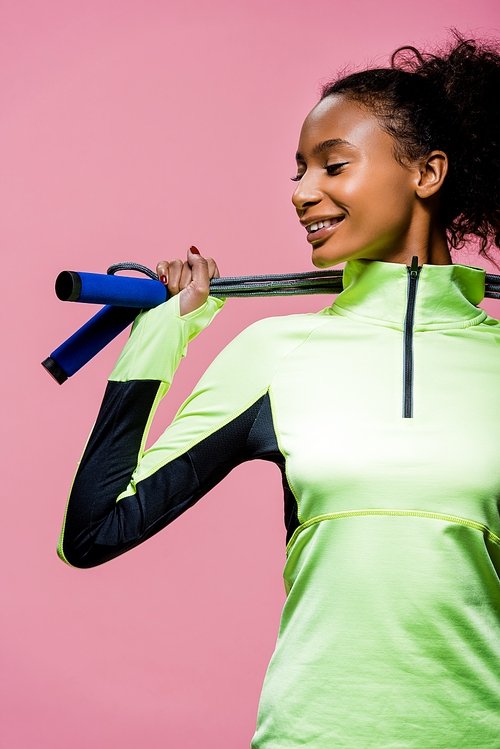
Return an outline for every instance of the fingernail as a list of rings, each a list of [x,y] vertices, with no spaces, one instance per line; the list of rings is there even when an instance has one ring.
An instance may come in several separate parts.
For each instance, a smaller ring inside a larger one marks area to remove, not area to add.
[[[198,249],[194,246],[191,246],[190,249],[190,251],[194,254],[200,255],[200,253]]]
[[[164,284],[166,285],[167,281],[167,277],[165,275],[161,275],[159,280]]]

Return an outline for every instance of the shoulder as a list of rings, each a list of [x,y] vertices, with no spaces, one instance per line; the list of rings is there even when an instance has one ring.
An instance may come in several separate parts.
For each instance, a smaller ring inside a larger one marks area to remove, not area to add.
[[[303,343],[315,329],[331,319],[327,309],[318,313],[292,315],[266,318],[251,324],[232,340],[216,358],[205,373],[200,383],[204,387],[214,387],[216,383],[243,382],[247,383],[252,382],[257,389],[267,387],[274,374],[288,355]]]
[[[486,333],[488,338],[492,337],[499,346],[500,344],[500,320],[487,315],[483,321],[478,325],[476,327],[477,332],[482,333]]]
[[[242,331],[228,346],[233,347],[256,346],[259,351],[270,349],[275,350],[277,345],[282,350],[291,348],[302,343],[312,332],[332,319],[330,312],[331,308],[327,308],[319,312],[280,316],[264,318],[252,324]]]

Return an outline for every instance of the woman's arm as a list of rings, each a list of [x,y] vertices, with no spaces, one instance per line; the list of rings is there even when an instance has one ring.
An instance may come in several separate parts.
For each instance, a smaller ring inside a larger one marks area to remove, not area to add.
[[[210,297],[202,307],[186,315],[180,315],[180,293],[161,306],[141,314],[111,376],[99,414],[75,477],[58,548],[59,556],[70,565],[83,568],[96,566],[121,554],[153,535],[190,507],[240,462],[259,457],[277,462],[282,467],[284,462],[277,443],[267,389],[276,364],[271,356],[259,355],[256,350],[264,340],[258,324],[246,330],[221,353],[205,374],[170,426],[152,448],[144,453],[144,444],[154,411],[167,390],[189,340],[208,324],[222,305],[221,301]]]
[[[211,298],[198,310],[184,317],[180,317],[178,295],[160,307],[140,314],[135,323],[130,337],[110,377],[99,413],[75,476],[68,503],[58,553],[63,560],[74,566],[94,566],[127,550],[131,536],[142,541],[137,512],[143,514],[142,523],[150,524],[139,503],[128,502],[117,504],[117,497],[126,490],[133,473],[141,463],[149,427],[158,404],[167,391],[180,360],[185,354],[188,341],[209,324],[223,304],[218,300]],[[159,507],[154,507],[148,502],[147,514],[160,512]]]

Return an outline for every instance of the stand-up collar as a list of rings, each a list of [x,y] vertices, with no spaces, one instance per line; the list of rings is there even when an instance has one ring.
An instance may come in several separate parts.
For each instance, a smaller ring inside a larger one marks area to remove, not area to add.
[[[442,265],[428,265],[424,264],[419,275],[416,300],[414,324],[415,329],[422,328],[463,327],[480,323],[487,314],[476,306],[485,296],[485,270],[460,264]],[[346,263],[343,275],[344,290],[338,296],[332,307],[333,312],[392,327],[403,328],[406,313],[409,275],[407,266],[399,263],[365,260],[351,260]]]

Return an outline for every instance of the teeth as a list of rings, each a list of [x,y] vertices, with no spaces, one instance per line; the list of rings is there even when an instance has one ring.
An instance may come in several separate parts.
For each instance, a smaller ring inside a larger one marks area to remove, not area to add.
[[[320,221],[316,223],[310,224],[307,228],[309,232],[314,232],[324,227],[328,227],[332,225],[333,223],[337,223],[339,221],[325,220],[324,221]]]

